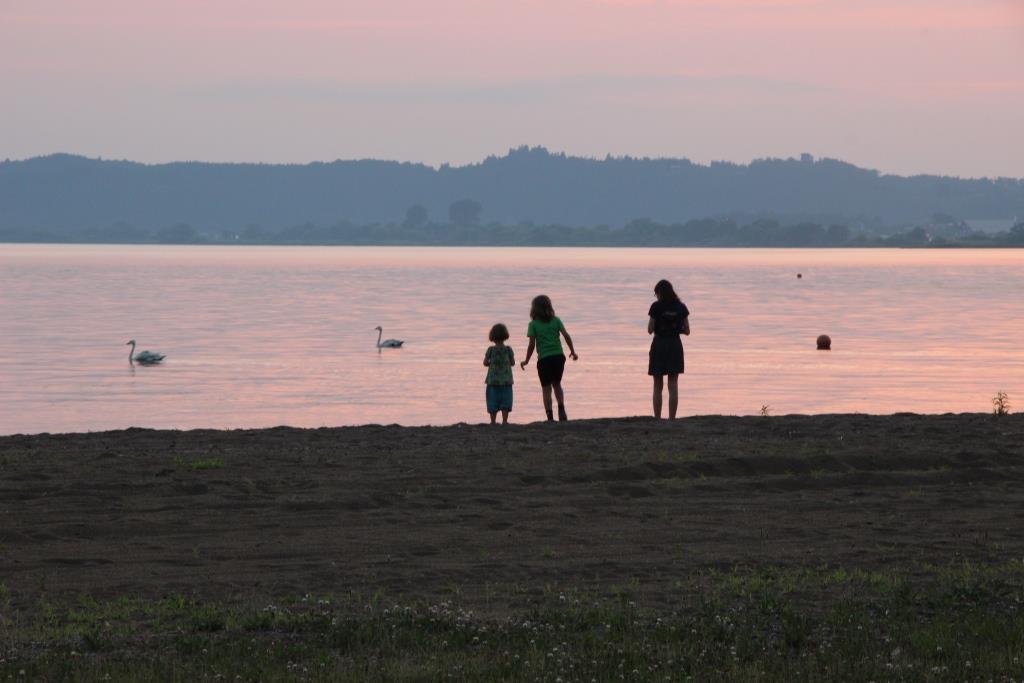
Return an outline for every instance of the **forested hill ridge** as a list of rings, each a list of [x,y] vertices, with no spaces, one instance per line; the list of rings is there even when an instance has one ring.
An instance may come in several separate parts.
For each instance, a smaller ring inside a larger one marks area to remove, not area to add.
[[[396,225],[425,230],[432,225],[548,225],[619,228],[639,218],[670,225],[710,217],[750,222],[768,216],[787,223],[813,222],[863,227],[928,225],[938,215],[960,219],[1010,219],[1024,216],[1024,180],[886,175],[836,160],[811,158],[758,160],[746,165],[727,163],[698,164],[682,159],[613,158],[593,159],[549,153],[546,149],[522,147],[476,164],[435,168],[420,164],[365,160],[289,165],[181,162],[155,165],[57,155],[0,163],[0,239],[24,239],[34,234],[60,240],[87,232],[152,235],[171,226],[187,226],[200,235],[223,235],[250,229],[275,234],[295,226]]]

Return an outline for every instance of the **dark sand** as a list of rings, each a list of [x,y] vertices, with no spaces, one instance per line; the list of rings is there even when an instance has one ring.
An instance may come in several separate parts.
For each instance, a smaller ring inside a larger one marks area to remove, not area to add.
[[[365,427],[311,430],[169,431],[134,430],[91,434],[0,437],[0,580],[16,605],[46,596],[153,597],[180,593],[216,599],[379,592],[398,601],[456,595],[466,604],[498,608],[514,590],[567,587],[605,592],[630,584],[655,603],[670,594],[675,579],[706,567],[835,565],[850,569],[1024,559],[1024,414],[997,419],[986,415],[697,417],[671,424],[642,418],[500,427],[462,425],[442,428]]]

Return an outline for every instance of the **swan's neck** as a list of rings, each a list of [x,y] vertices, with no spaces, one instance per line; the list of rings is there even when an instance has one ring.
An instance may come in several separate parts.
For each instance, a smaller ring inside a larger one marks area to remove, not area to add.
[[[130,343],[129,358],[130,362],[134,361],[133,360],[134,353],[135,349],[135,344],[136,343],[132,342]]]
[[[382,329],[378,330],[378,336],[377,347],[379,348],[381,345],[382,333]]]

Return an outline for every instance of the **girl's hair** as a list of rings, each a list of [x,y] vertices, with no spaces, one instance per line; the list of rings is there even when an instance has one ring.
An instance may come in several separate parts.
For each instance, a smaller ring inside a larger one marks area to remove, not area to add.
[[[551,300],[547,295],[538,295],[531,301],[530,318],[533,320],[539,319],[544,322],[548,322],[553,318],[555,314]]]
[[[679,302],[679,298],[672,285],[668,280],[662,279],[654,286],[654,291],[659,300],[671,302]]]
[[[494,342],[509,340],[510,336],[508,329],[503,323],[497,323],[491,327],[488,337],[489,341]]]

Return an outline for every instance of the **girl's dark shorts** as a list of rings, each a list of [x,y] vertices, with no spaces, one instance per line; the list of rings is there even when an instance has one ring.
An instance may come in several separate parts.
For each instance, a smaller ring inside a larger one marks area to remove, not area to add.
[[[513,385],[486,385],[486,397],[487,411],[492,414],[502,410],[512,411],[513,402]]]
[[[661,336],[656,335],[652,341],[649,356],[649,363],[648,374],[654,376],[660,376],[676,374],[682,374],[684,370],[684,357],[682,344],[679,335]]]
[[[566,357],[562,354],[554,356],[549,356],[539,359],[537,363],[537,371],[541,386],[548,386],[557,382],[561,382],[563,375],[566,361]]]

